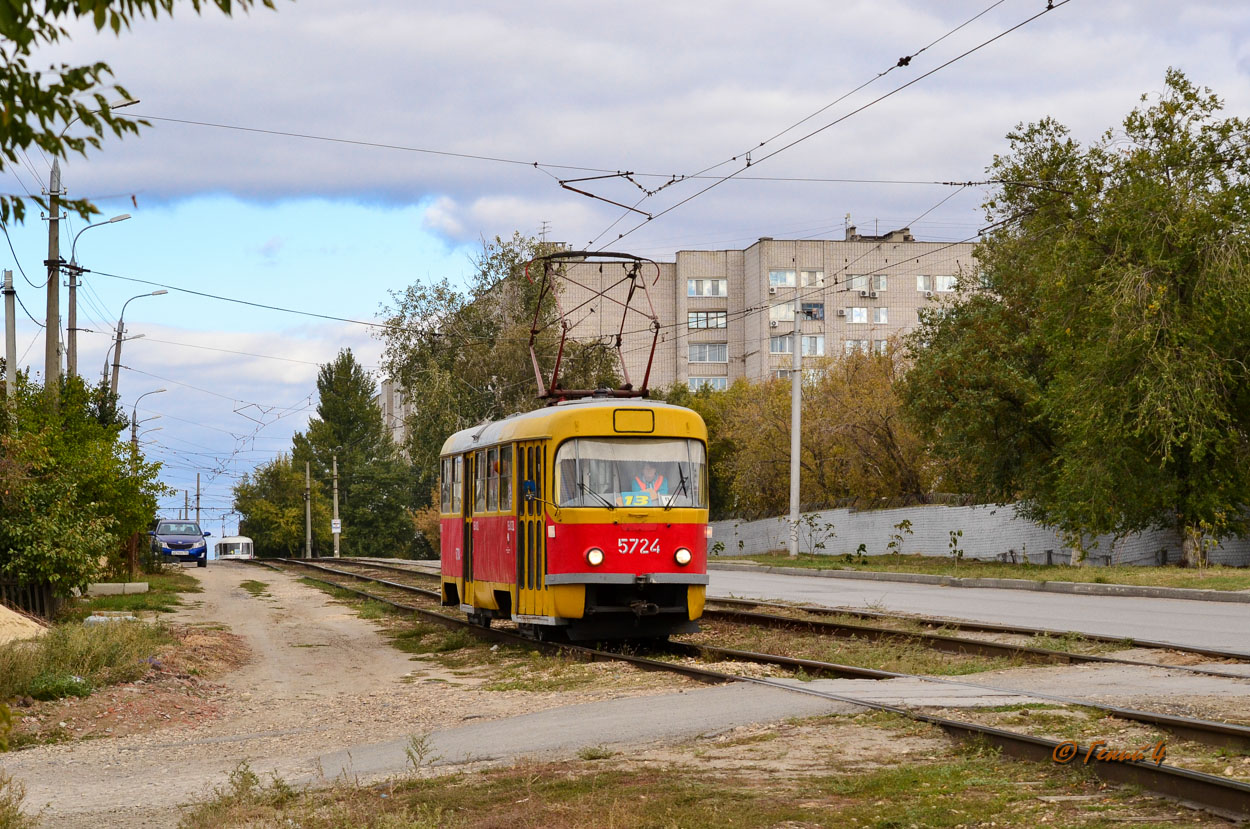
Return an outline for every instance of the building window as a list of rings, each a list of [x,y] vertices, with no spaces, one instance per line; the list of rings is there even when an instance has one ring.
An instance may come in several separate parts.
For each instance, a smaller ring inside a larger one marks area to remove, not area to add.
[[[849,355],[858,352],[865,354],[869,353],[869,340],[853,340],[847,339],[844,344],[846,354]]]
[[[794,318],[794,310],[793,303],[789,302],[783,304],[771,305],[769,309],[769,317],[770,321],[779,322],[791,322]]]
[[[824,303],[805,302],[801,304],[801,311],[805,320],[825,320]]]
[[[696,392],[702,388],[707,388],[716,391],[723,391],[728,389],[728,377],[690,377],[688,380],[689,389]]]
[[[888,309],[885,307],[877,307],[873,309],[873,322],[879,324],[888,324]]]
[[[937,292],[953,292],[956,288],[956,277],[953,275],[939,275],[934,278]]]
[[[722,328],[727,328],[727,312],[723,311],[718,311],[706,312],[701,311],[697,312],[688,312],[688,326],[691,329]]]
[[[800,282],[802,287],[823,287],[825,283],[824,270],[802,270],[800,273]]]
[[[878,292],[887,290],[887,283],[888,285],[887,275],[883,274],[878,274],[873,276],[871,281],[872,287],[871,289]]]
[[[868,309],[865,307],[852,307],[848,309],[848,322],[853,323],[859,323],[866,324],[868,321]]]
[[[689,362],[728,363],[728,348],[727,343],[691,343],[690,348]]]
[[[884,355],[888,354],[888,340],[873,340],[873,352],[880,355]]]
[[[803,356],[824,356],[825,352],[825,339],[823,335],[803,335],[803,341],[802,352]]]
[[[772,336],[770,340],[769,348],[770,354],[791,354],[793,350],[793,336]]]
[[[869,283],[867,275],[851,275],[847,281],[847,288],[852,291],[867,291]]]
[[[687,297],[727,297],[727,279],[687,279]]]
[[[796,273],[794,269],[769,269],[769,283],[770,287],[794,287],[796,283]]]
[[[789,378],[791,374],[791,371],[787,369],[778,369],[773,371],[773,378],[778,379],[784,380]]]
[[[927,292],[931,292],[934,290],[933,285],[933,276],[929,275],[917,275],[916,280],[917,291]]]

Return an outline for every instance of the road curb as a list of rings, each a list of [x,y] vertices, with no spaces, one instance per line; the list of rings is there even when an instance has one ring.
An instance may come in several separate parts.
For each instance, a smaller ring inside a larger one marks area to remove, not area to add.
[[[1241,603],[1250,604],[1250,592],[1139,586],[1129,585],[991,578],[962,578],[927,574],[889,573],[849,570],[823,570],[709,561],[708,569],[858,580],[881,581],[937,585],[946,587],[1010,589],[1081,595],[1134,597]]]

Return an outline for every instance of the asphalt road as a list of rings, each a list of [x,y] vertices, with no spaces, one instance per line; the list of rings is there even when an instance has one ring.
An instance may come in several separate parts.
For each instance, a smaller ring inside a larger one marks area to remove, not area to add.
[[[709,596],[797,601],[832,607],[866,608],[1042,628],[1059,631],[1075,631],[1165,642],[1183,646],[1217,648],[1250,656],[1250,604],[1184,600],[1070,595],[1006,589],[950,587],[904,583],[712,570]]]

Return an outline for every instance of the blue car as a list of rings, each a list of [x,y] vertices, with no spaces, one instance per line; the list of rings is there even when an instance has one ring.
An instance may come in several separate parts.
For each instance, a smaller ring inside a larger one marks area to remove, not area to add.
[[[207,543],[205,539],[212,534],[201,530],[197,522],[184,520],[161,520],[150,534],[153,552],[176,561],[193,561],[200,567],[206,567],[208,560]]]

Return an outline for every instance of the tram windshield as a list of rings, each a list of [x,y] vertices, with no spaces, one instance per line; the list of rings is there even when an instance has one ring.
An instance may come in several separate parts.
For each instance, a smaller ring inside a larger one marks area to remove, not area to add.
[[[561,507],[634,508],[707,507],[707,468],[704,444],[694,439],[634,438],[575,438],[562,443],[556,454],[556,504]]]

